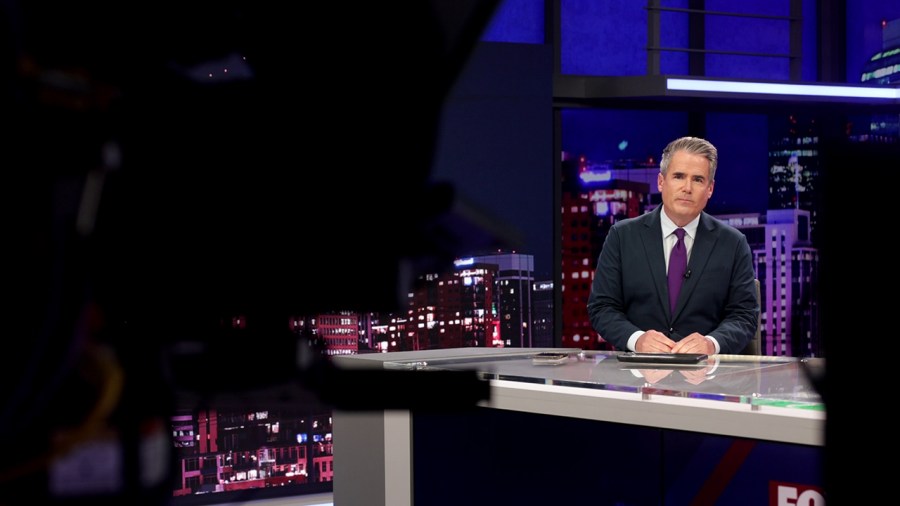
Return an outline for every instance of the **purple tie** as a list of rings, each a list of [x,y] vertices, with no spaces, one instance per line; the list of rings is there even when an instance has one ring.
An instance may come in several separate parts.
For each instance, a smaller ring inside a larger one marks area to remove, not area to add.
[[[677,235],[677,241],[671,252],[669,261],[668,274],[668,283],[670,307],[671,313],[674,314],[676,304],[684,278],[687,266],[687,255],[684,240],[685,229],[681,228],[677,228],[674,233]]]

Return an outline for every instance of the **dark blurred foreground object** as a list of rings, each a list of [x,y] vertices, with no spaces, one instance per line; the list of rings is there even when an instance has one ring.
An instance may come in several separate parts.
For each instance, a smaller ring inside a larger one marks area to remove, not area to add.
[[[257,2],[158,2],[150,3],[37,1],[0,3],[0,105],[7,127],[2,146],[8,194],[2,203],[8,264],[6,335],[19,342],[16,353],[4,353],[0,451],[9,457],[0,470],[0,506],[25,493],[40,501],[155,504],[169,497],[168,424],[174,390],[184,387],[225,394],[240,383],[223,371],[296,351],[296,342],[282,339],[287,315],[339,310],[391,311],[417,273],[484,244],[466,244],[481,232],[451,213],[453,188],[429,180],[442,102],[496,6],[497,1],[310,2],[289,13]],[[296,381],[316,369],[299,370],[298,361],[280,360],[250,386],[262,388]],[[218,345],[233,314],[254,319],[253,340],[234,348]],[[83,455],[85,463],[110,462],[107,476],[87,476],[89,468],[72,459],[64,472],[47,471],[72,448],[104,441]],[[201,343],[192,377],[165,374],[180,343]],[[328,390],[328,400],[352,409],[352,401],[338,389]],[[474,404],[484,392],[446,391]],[[220,378],[210,389],[199,378]],[[202,351],[215,349],[224,356],[202,356]]]
[[[820,310],[826,365],[824,374],[817,383],[826,406],[825,479],[828,504],[859,504],[882,501],[884,485],[895,479],[893,466],[872,457],[875,447],[872,438],[890,440],[893,423],[884,417],[896,399],[895,390],[884,386],[895,384],[897,363],[890,352],[896,345],[897,288],[900,284],[898,274],[895,224],[898,210],[893,183],[900,167],[900,143],[860,143],[834,137],[819,143],[823,177],[822,236]]]

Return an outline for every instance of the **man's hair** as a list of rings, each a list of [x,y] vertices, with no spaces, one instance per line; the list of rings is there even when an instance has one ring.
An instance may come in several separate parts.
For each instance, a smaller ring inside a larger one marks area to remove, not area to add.
[[[710,181],[715,181],[715,175],[718,159],[717,148],[710,142],[702,138],[686,136],[676,139],[669,143],[663,151],[660,166],[660,171],[665,177],[672,156],[678,151],[684,151],[692,154],[701,155],[708,159],[709,163],[709,175]]]

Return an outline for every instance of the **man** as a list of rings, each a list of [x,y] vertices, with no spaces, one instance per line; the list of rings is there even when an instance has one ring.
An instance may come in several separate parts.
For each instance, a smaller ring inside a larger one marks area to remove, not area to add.
[[[587,306],[592,326],[599,335],[618,349],[642,352],[702,353],[741,353],[756,331],[759,306],[756,295],[751,251],[744,235],[736,229],[714,218],[703,211],[714,190],[718,156],[716,147],[702,138],[684,137],[672,141],[663,152],[657,182],[663,205],[645,215],[620,221],[611,227],[599,257]],[[672,249],[678,240],[674,231],[679,228],[685,229],[683,242],[687,255],[687,264],[682,273],[673,277],[682,287],[674,289],[672,302],[667,277]]]

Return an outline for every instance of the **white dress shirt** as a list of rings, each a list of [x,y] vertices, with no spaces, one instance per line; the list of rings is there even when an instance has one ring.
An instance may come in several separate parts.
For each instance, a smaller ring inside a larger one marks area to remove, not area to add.
[[[678,227],[667,215],[664,208],[660,211],[661,225],[661,232],[663,236],[665,262],[667,272],[671,250],[677,242],[677,236],[673,233]],[[700,218],[699,215],[683,227],[685,231],[684,239],[688,262],[689,263],[693,244]],[[632,334],[629,338],[627,345],[629,350],[634,351],[638,338],[646,331],[640,330]],[[707,335],[706,337],[712,341],[715,347],[715,353],[719,353],[720,349],[719,343],[714,337]]]

